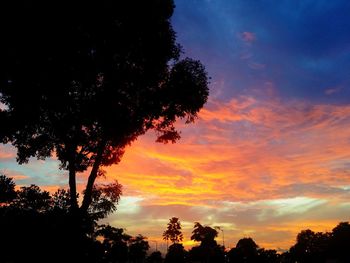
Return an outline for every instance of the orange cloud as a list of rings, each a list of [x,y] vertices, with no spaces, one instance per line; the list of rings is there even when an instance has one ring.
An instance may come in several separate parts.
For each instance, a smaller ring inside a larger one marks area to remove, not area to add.
[[[249,199],[264,198],[280,187],[296,183],[318,183],[335,177],[339,185],[348,183],[346,169],[341,169],[346,165],[346,161],[349,157],[349,150],[350,146],[347,140],[350,129],[347,122],[350,115],[350,107],[346,108],[338,106],[322,105],[309,108],[304,105],[292,105],[288,108],[276,102],[261,103],[249,98],[242,101],[232,101],[221,107],[214,105],[214,110],[207,109],[202,112],[197,127],[202,128],[202,132],[194,138],[184,130],[183,141],[175,145],[160,145],[154,144],[151,136],[145,137],[131,147],[127,152],[121,164],[108,169],[108,174],[119,174],[118,178],[128,185],[136,185],[147,192],[157,189],[162,195],[162,203],[169,192],[169,198],[186,194],[194,197],[201,194],[203,190],[213,198],[221,199],[223,196],[237,199],[237,192],[240,199]],[[232,195],[225,193],[227,188],[233,191]],[[247,190],[255,182],[254,189]],[[233,126],[223,128],[219,125]]]
[[[182,126],[182,141],[173,145],[154,144],[154,138],[151,133],[143,137],[129,148],[120,164],[107,169],[109,179],[117,178],[125,187],[125,195],[135,195],[143,197],[137,204],[142,207],[156,206],[155,210],[163,211],[167,206],[180,206],[170,212],[152,214],[159,219],[166,220],[172,216],[189,213],[185,220],[227,224],[237,225],[226,231],[233,231],[231,241],[249,234],[256,236],[260,244],[272,248],[281,247],[288,248],[294,241],[295,235],[303,226],[313,228],[316,223],[308,224],[306,218],[302,219],[305,225],[296,219],[302,215],[297,211],[303,207],[309,208],[302,213],[311,214],[315,210],[319,200],[331,203],[340,210],[331,212],[331,217],[325,221],[319,213],[321,225],[332,229],[339,220],[345,220],[343,211],[349,211],[349,207],[343,207],[339,205],[350,197],[350,175],[348,171],[350,156],[350,106],[328,105],[324,104],[314,105],[299,101],[283,102],[277,99],[264,101],[249,97],[240,97],[227,102],[212,101],[200,113],[200,117],[196,124],[188,127]],[[278,211],[284,211],[289,209],[263,200],[283,200],[288,199],[292,203],[290,212],[282,215]],[[279,239],[263,235],[258,231],[273,231]],[[316,203],[297,203],[305,199]],[[264,213],[273,215],[263,220]],[[117,222],[123,225],[127,223],[121,219]],[[203,211],[203,213],[194,212],[193,208]],[[242,208],[241,202],[248,204]],[[283,221],[275,221],[282,216]],[[268,222],[273,222],[275,229]],[[241,218],[248,222],[243,224]]]
[[[185,244],[189,246],[193,244],[189,239],[195,221],[214,226],[219,225],[224,227],[228,245],[232,247],[242,236],[251,236],[262,246],[270,248],[280,247],[286,249],[295,241],[296,234],[305,227],[318,231],[330,230],[340,221],[347,220],[350,209],[348,201],[350,196],[350,139],[350,105],[311,104],[305,101],[281,101],[275,96],[267,100],[245,96],[241,96],[226,102],[212,100],[200,113],[196,123],[189,126],[179,123],[182,133],[182,140],[172,145],[157,144],[152,133],[146,134],[127,149],[121,163],[107,168],[107,181],[117,179],[123,186],[123,195],[118,211],[106,220],[114,226],[126,228],[132,236],[141,233],[163,245],[161,236],[170,217],[177,216],[184,222]],[[43,163],[31,163],[32,173],[45,180],[38,183],[51,192],[57,189],[54,183],[50,185],[48,177],[56,171],[57,161],[52,159],[45,167],[51,168],[44,175],[40,175]],[[84,187],[86,178],[85,174],[78,176],[78,186],[80,190]],[[57,182],[66,182],[67,178],[61,175],[54,177]],[[1,151],[13,157],[13,151],[2,147]]]

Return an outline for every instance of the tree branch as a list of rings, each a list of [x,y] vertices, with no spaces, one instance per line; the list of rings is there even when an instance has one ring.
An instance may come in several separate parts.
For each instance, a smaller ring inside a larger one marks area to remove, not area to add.
[[[86,213],[92,201],[92,192],[94,184],[95,181],[98,174],[98,171],[101,164],[104,151],[105,149],[106,143],[103,139],[103,141],[101,141],[97,152],[96,158],[89,176],[85,191],[84,196],[83,202],[81,206],[81,210]]]

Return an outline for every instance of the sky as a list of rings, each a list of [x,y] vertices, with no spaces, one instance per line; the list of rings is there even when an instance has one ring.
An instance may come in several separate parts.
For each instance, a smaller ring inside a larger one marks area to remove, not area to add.
[[[116,227],[125,228],[130,235],[142,234],[148,237],[152,248],[165,249],[165,244],[161,237],[170,217],[179,217],[183,227],[184,244],[188,247],[196,244],[189,240],[195,221],[212,227],[220,226],[222,230],[217,240],[221,245],[224,240],[226,247],[233,248],[240,238],[252,237],[259,246],[283,251],[294,244],[297,233],[304,229],[311,229],[315,231],[331,231],[340,221],[349,221],[350,211],[350,52],[350,2],[333,0],[274,1],[230,0],[175,0],[176,8],[172,20],[178,41],[184,48],[184,55],[198,59],[204,64],[210,77],[210,96],[194,125],[185,125],[182,121],[177,122],[182,138],[177,144],[155,144],[155,134],[151,132],[141,137],[128,148],[120,164],[106,168],[106,178],[100,178],[99,182],[108,182],[117,179],[123,186],[123,194],[117,211],[103,221]],[[66,171],[58,170],[58,163],[54,158],[43,161],[31,160],[27,165],[18,165],[15,160],[16,151],[10,145],[0,145],[0,172],[14,178],[18,185],[36,184],[52,192],[58,187],[66,187],[68,180]],[[86,178],[84,174],[78,177],[79,189],[83,188]]]

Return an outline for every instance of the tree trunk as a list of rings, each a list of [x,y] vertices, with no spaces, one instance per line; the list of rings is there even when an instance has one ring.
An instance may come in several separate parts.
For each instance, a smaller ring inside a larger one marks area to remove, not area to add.
[[[69,164],[69,180],[70,196],[71,211],[75,211],[78,209],[76,185],[76,171],[74,162],[70,161]]]
[[[90,173],[86,187],[84,195],[84,198],[81,207],[82,212],[86,213],[92,201],[92,193],[95,180],[98,174],[98,171],[102,161],[102,157],[106,144],[105,142],[101,142],[99,147],[97,153],[94,164]]]

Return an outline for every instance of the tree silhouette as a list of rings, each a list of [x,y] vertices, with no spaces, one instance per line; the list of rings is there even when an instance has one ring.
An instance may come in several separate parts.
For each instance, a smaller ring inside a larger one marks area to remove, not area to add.
[[[258,262],[258,246],[254,241],[252,238],[242,238],[237,242],[236,247],[230,250],[228,254],[229,260],[230,262],[245,263],[253,263]]]
[[[163,234],[163,239],[166,240],[170,240],[173,244],[181,242],[183,239],[183,235],[181,231],[181,224],[179,220],[179,218],[173,217],[170,220],[169,218],[169,222],[167,225],[167,229]]]
[[[217,230],[208,226],[202,226],[199,222],[195,222],[194,229],[192,232],[191,240],[198,241],[196,242],[201,242],[199,246],[192,248],[189,252],[189,257],[194,261],[198,261],[206,263],[215,263],[224,262],[224,249],[221,245],[220,247],[215,240],[218,234]]]
[[[92,201],[93,186],[97,176],[103,173],[101,167],[118,163],[123,155],[125,147],[149,130],[156,131],[158,142],[174,142],[181,137],[173,125],[178,118],[184,118],[187,124],[193,122],[208,96],[208,79],[203,65],[198,61],[188,58],[180,60],[181,47],[176,43],[176,36],[170,22],[174,7],[173,0],[148,0],[114,1],[105,0],[89,3],[85,1],[59,2],[53,7],[51,2],[40,3],[33,1],[7,1],[3,7],[7,15],[1,17],[1,29],[4,36],[1,52],[1,66],[3,70],[0,81],[0,100],[6,107],[0,111],[0,142],[11,143],[17,148],[17,159],[19,163],[28,162],[29,158],[35,156],[39,159],[45,159],[55,153],[63,169],[68,170],[71,205],[72,211],[77,211],[76,174],[90,169],[89,175],[80,211],[86,212]]]
[[[37,186],[32,184],[28,187],[21,187],[21,190],[17,192],[17,197],[14,202],[14,205],[19,208],[23,210],[32,210],[40,212],[48,211],[51,207],[52,203],[52,199],[48,191],[43,191]]]
[[[129,257],[132,263],[140,263],[144,261],[146,257],[146,254],[150,246],[149,247],[148,241],[144,240],[147,238],[141,235],[137,235],[139,236],[134,237],[129,240],[130,245],[129,246]]]
[[[12,178],[9,178],[4,175],[0,175],[0,207],[1,205],[1,204],[5,204],[9,203],[15,199],[16,198],[15,183],[14,183]]]
[[[201,243],[202,246],[210,246],[215,243],[216,246],[216,243],[215,238],[216,238],[218,234],[217,230],[208,226],[202,226],[199,222],[195,222],[194,229],[192,232],[191,240],[193,240]]]
[[[350,226],[349,222],[340,222],[332,231],[330,239],[330,246],[331,252],[330,252],[334,258],[341,260],[341,262],[350,262]]]
[[[291,257],[295,260],[299,262],[324,262],[328,257],[328,250],[330,238],[330,233],[326,233],[318,232],[316,233],[309,229],[307,230],[302,230],[297,236],[297,241],[295,245],[290,248]]]
[[[261,263],[279,263],[280,261],[280,256],[281,255],[277,254],[277,251],[273,249],[267,249],[261,248],[257,250],[258,256],[258,262]]]
[[[187,254],[182,244],[176,243],[172,243],[174,244],[170,245],[168,251],[166,255],[165,262],[168,263],[182,263],[186,262],[186,254]]]
[[[44,262],[44,258],[53,251],[56,246],[54,241],[58,240],[62,240],[59,233],[63,234],[62,230],[55,232],[55,228],[64,221],[53,207],[53,200],[48,192],[41,190],[37,185],[32,185],[28,187],[22,187],[17,191],[15,199],[7,206],[1,207],[0,212],[0,247],[1,251],[0,256],[0,262],[24,262],[28,261],[37,262]],[[68,250],[66,248],[61,254]]]
[[[70,207],[70,201],[69,203],[70,194],[68,190],[64,189],[58,189],[52,196],[53,209],[59,210],[61,211],[68,212]]]
[[[0,206],[0,262],[75,262],[97,263],[96,262],[106,263],[117,258],[119,261],[112,262],[126,262],[120,259],[127,259],[128,251],[126,240],[126,235],[118,229],[110,228],[104,226],[98,227],[97,221],[105,211],[114,206],[113,202],[117,202],[118,196],[114,190],[119,188],[114,186],[111,194],[108,185],[100,187],[97,186],[93,194],[93,201],[89,211],[90,215],[83,218],[77,217],[73,214],[69,212],[69,191],[60,189],[51,196],[49,192],[41,190],[37,185],[31,185],[27,187],[22,187],[17,191],[14,199],[4,205]],[[9,178],[2,176],[2,181],[10,185],[11,190],[15,188],[15,183]],[[102,240],[111,240],[108,247]],[[123,239],[117,237],[123,235]]]
[[[131,236],[125,234],[123,229],[114,228],[108,225],[100,225],[94,235],[98,238],[102,238],[102,242],[104,254],[103,257],[107,262],[115,262],[119,263],[123,262],[127,262],[128,258],[128,248],[127,243],[131,238]]]
[[[101,219],[105,217],[110,213],[117,209],[116,205],[118,204],[122,191],[122,187],[117,181],[106,185],[98,185],[93,187],[92,196],[92,202],[88,209],[88,213],[90,217],[91,217],[95,220]]]
[[[161,254],[161,252],[159,251],[156,251],[152,252],[150,256],[147,259],[147,263],[162,263],[163,261]]]

